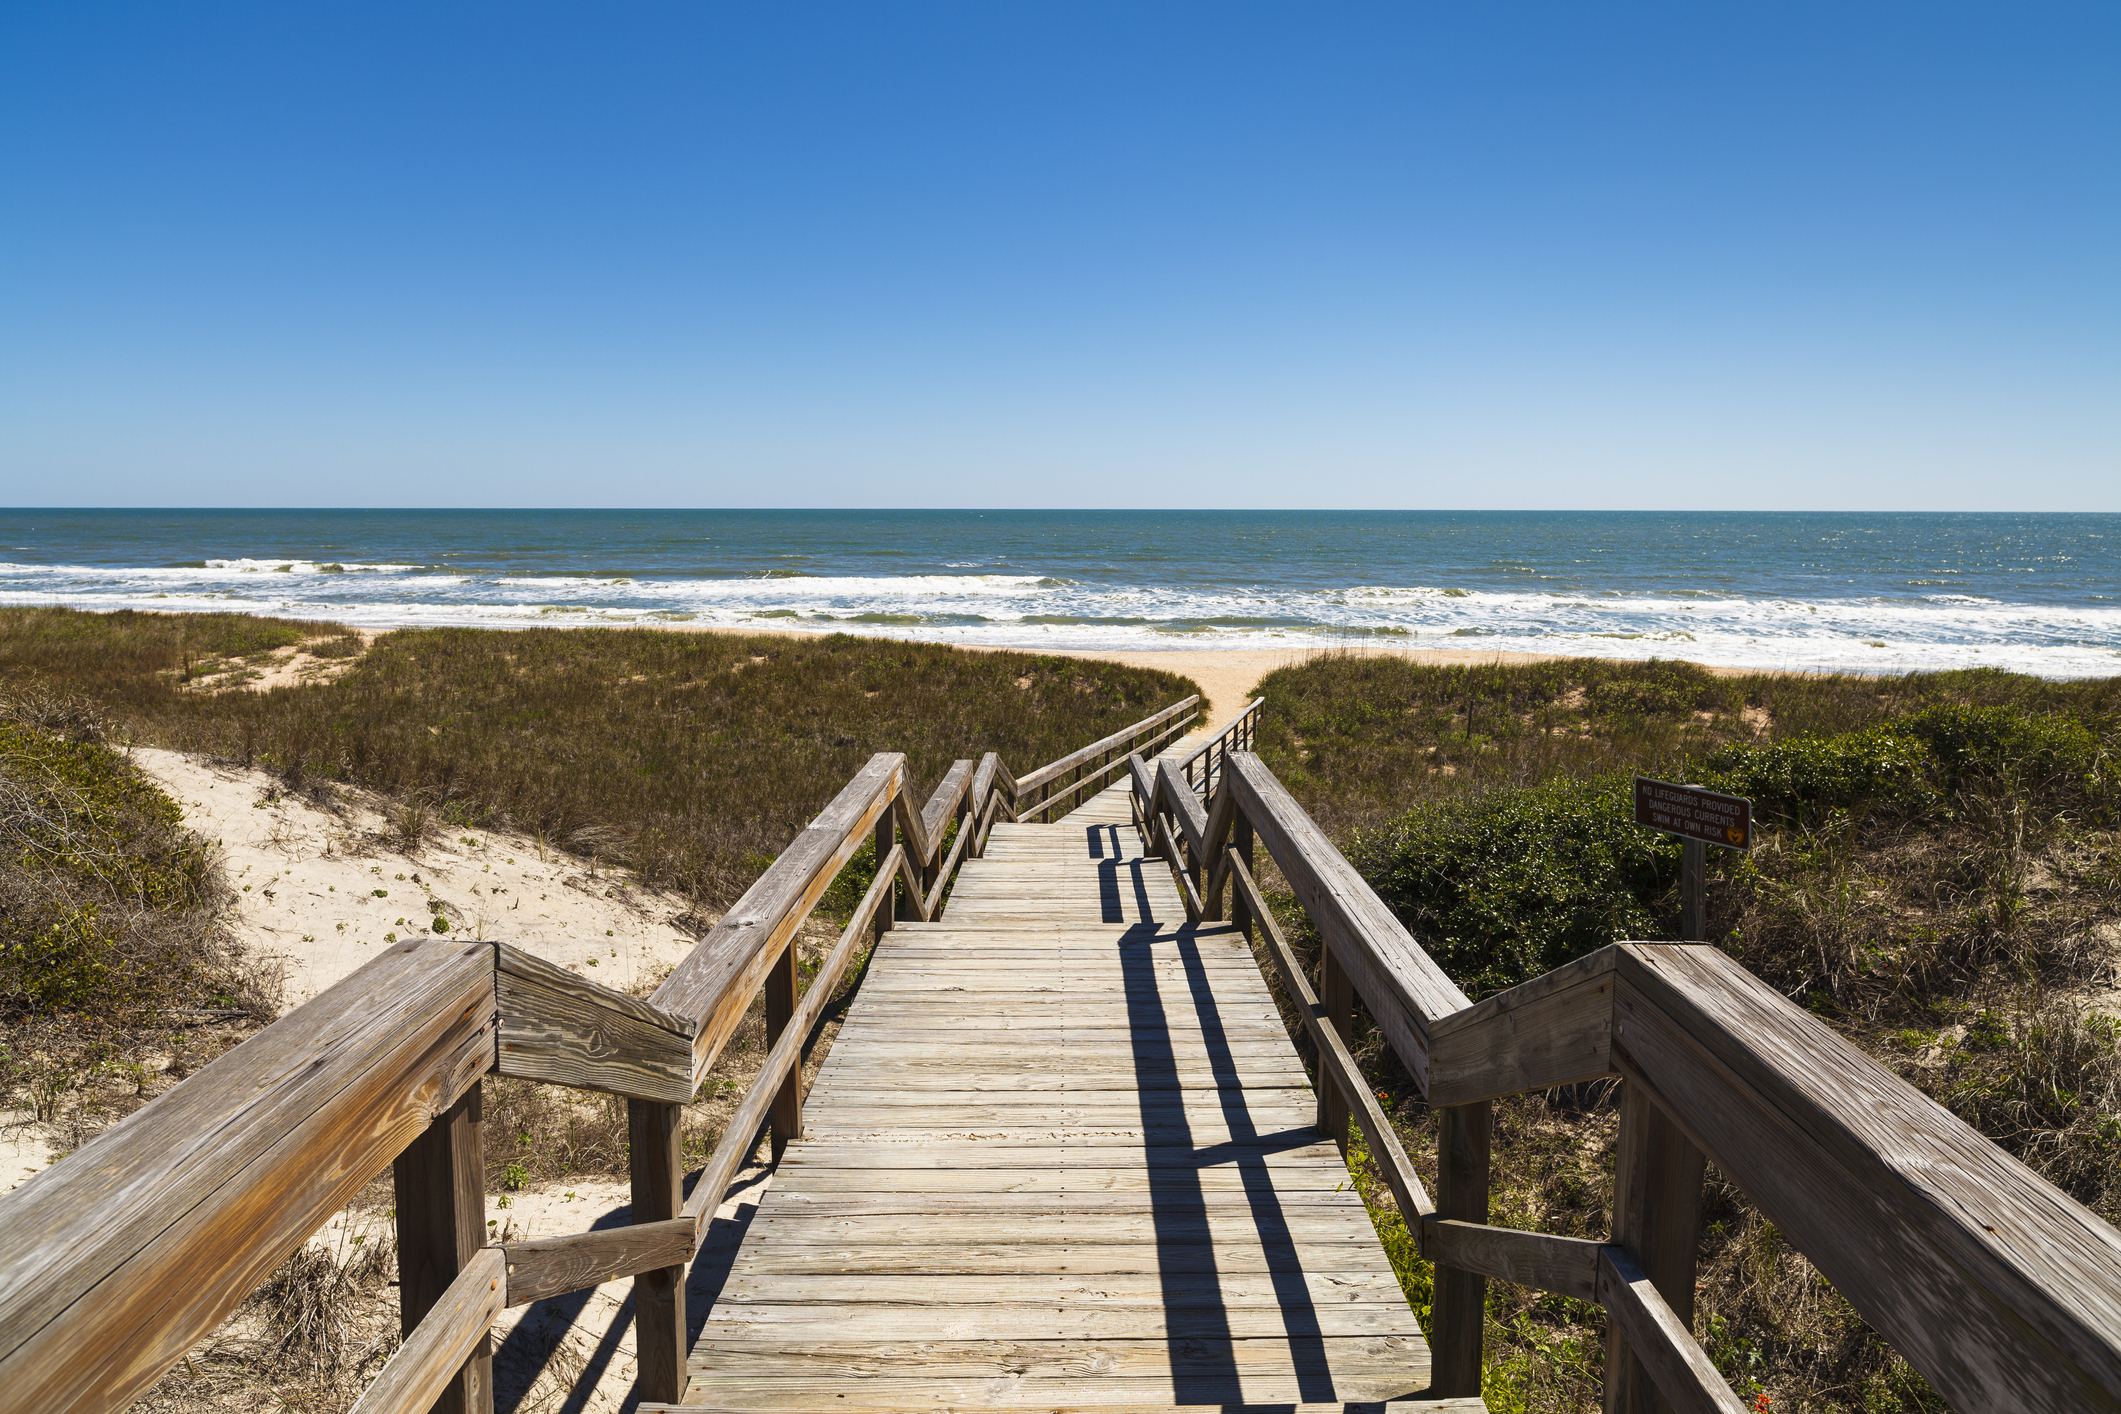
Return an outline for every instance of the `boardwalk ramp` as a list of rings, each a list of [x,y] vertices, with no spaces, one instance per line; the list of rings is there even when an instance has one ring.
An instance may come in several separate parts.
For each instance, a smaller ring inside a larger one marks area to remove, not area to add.
[[[1143,855],[1124,786],[1052,824],[997,824],[981,859],[966,862],[939,922],[900,924],[883,940],[805,1106],[803,1138],[788,1146],[690,1358],[686,1406],[753,1410],[1372,1405],[1414,1397],[1429,1386],[1428,1350],[1336,1146],[1316,1128],[1316,1099],[1244,935],[1226,924],[1191,924],[1165,861]]]

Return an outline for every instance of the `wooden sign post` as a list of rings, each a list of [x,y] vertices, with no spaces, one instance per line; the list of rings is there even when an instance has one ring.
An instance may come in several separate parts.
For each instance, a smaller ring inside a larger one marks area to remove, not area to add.
[[[1681,941],[1706,941],[1705,872],[1706,849],[1710,844],[1734,850],[1749,850],[1751,843],[1750,800],[1713,792],[1698,786],[1668,783],[1637,776],[1634,782],[1635,824],[1682,838]]]

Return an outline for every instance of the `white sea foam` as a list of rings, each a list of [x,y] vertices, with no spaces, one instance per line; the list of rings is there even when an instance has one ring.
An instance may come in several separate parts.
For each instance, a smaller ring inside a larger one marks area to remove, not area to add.
[[[1367,640],[1413,646],[1638,658],[1676,656],[1731,666],[1881,672],[1988,665],[2055,676],[2121,675],[2121,600],[2039,605],[1965,593],[1836,598],[1737,595],[1708,590],[1499,591],[1436,585],[1314,587],[1077,582],[1038,574],[793,575],[711,578],[496,574],[420,565],[248,558],[208,560],[193,565],[125,567],[0,563],[0,603],[176,610],[225,610],[339,620],[368,627],[688,622],[736,627],[793,627],[1055,651],[1165,648],[1334,647]]]

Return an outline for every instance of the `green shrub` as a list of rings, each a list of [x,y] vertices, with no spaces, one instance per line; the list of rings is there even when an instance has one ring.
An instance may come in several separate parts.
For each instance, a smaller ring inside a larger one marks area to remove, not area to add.
[[[1830,736],[1809,736],[1762,746],[1734,745],[1709,755],[1705,773],[1717,788],[1753,799],[1756,817],[1806,824],[1821,820],[1834,810],[1919,809],[1935,800],[1934,761],[1921,737],[1889,725]]]
[[[1614,775],[1589,780],[1558,778],[1533,787],[1446,798],[1419,806],[1380,829],[1357,835],[1350,858],[1453,978],[1475,996],[1516,984],[1617,940],[1669,937],[1655,907],[1677,880],[1678,843],[1633,824],[1629,777]]]
[[[0,720],[0,1017],[90,1014],[114,1022],[145,1018],[212,972],[212,935],[204,920],[215,888],[211,857],[203,841],[179,829],[180,808],[115,752],[95,740],[75,740],[17,721]]]
[[[1925,742],[1943,772],[1945,785],[1954,787],[1975,778],[2015,775],[2022,782],[2096,791],[2111,789],[2114,776],[2112,763],[2096,735],[2079,720],[2063,715],[2031,714],[2012,706],[1982,707],[1948,703],[1905,717],[1903,730]]]

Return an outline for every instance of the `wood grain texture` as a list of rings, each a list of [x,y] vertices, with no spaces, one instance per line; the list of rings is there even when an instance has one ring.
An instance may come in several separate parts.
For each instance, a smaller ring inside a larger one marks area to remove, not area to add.
[[[1434,1388],[1441,1393],[1463,1396],[1479,1394],[1482,1382],[1485,1318],[1485,1276],[1467,1269],[1441,1266],[1435,1272],[1432,1306]],[[1492,1121],[1490,1101],[1438,1110],[1439,1173],[1437,1219],[1487,1225],[1490,1215],[1490,1148]]]
[[[1613,1046],[1617,1065],[1736,1183],[1893,1346],[1959,1410],[2121,1410],[2121,1235],[1940,1107],[1866,1059],[1815,1017],[1805,1014],[1711,947],[1627,943],[1622,952]]]
[[[506,1256],[506,1305],[515,1306],[600,1285],[621,1278],[689,1264],[694,1250],[694,1223],[682,1217],[512,1244],[499,1248]]]
[[[1623,1095],[1611,1219],[1611,1242],[1625,1250],[1667,1303],[1681,1329],[1692,1330],[1696,1271],[1705,1156],[1651,1099],[1642,1087],[1628,1084]],[[1605,1391],[1606,1409],[1614,1414],[1665,1414],[1673,1407],[1662,1394],[1648,1365],[1627,1342],[1620,1322],[1608,1327]]]
[[[1588,1301],[1598,1301],[1597,1272],[1601,1243],[1441,1218],[1432,1213],[1423,1216],[1420,1222],[1425,1255],[1434,1263]]]
[[[484,1245],[484,1173],[481,1090],[474,1086],[429,1125],[426,1131],[395,1158],[392,1165],[401,1335],[410,1337]],[[492,1414],[492,1345],[482,1337],[467,1353],[461,1367],[439,1389],[431,1402],[433,1414]]]
[[[500,1249],[487,1248],[477,1251],[371,1383],[351,1407],[351,1414],[415,1414],[433,1407],[475,1349],[488,1342],[490,1328],[504,1306],[505,1262]]]
[[[1626,1251],[1609,1245],[1599,1248],[1598,1293],[1612,1324],[1636,1355],[1675,1414],[1745,1414],[1745,1405],[1737,1399],[1691,1333]]]
[[[507,945],[497,945],[495,986],[499,1020],[498,1069],[502,1074],[640,1099],[681,1102],[691,1099],[695,1022],[598,984]]]
[[[688,1239],[681,1256],[673,1251],[651,1253],[663,1260],[633,1269],[638,1388],[643,1397],[678,1398],[682,1390],[687,1324],[685,1274],[694,1246]],[[682,1216],[684,1163],[681,1140],[683,1111],[680,1105],[630,1100],[628,1107],[631,1222],[638,1227],[675,1223],[691,1232]],[[541,1275],[527,1272],[522,1284],[525,1291],[582,1275],[550,1268]],[[657,1240],[653,1234],[642,1234],[639,1241],[652,1248]],[[639,1249],[629,1248],[621,1256],[634,1256]],[[566,1252],[554,1266],[565,1267]],[[516,1305],[537,1298],[526,1295]]]
[[[1618,948],[1608,947],[1430,1024],[1430,1103],[1450,1106],[1549,1088],[1612,1074],[1611,1041],[1614,972],[1618,964]]]
[[[775,861],[682,961],[649,1000],[661,1010],[692,1019],[699,1025],[694,1044],[693,1077],[695,1086],[740,1020],[762,981],[766,967],[790,939],[881,815],[900,799],[906,769],[901,753],[878,753]]]
[[[1426,1093],[1429,1065],[1427,1029],[1431,1022],[1468,1008],[1471,1000],[1449,980],[1254,753],[1233,751],[1225,778],[1236,795],[1236,802],[1279,867],[1324,940],[1348,974],[1359,996],[1416,1084]]]
[[[487,944],[430,941],[399,944],[0,1200],[0,1386],[20,1408],[122,1408],[139,1395],[493,1064],[493,954]]]

